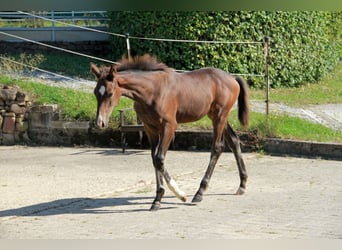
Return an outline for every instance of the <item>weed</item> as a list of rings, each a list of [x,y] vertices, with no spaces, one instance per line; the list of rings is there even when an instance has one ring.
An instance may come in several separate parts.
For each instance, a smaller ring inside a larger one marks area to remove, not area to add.
[[[21,74],[27,70],[29,68],[26,66],[37,67],[42,63],[43,63],[45,59],[43,54],[37,53],[39,54],[32,54],[20,53],[19,55],[15,56],[4,56],[9,60],[0,60],[0,70],[4,72],[11,73],[15,72],[17,75]],[[14,63],[17,62],[19,63]]]

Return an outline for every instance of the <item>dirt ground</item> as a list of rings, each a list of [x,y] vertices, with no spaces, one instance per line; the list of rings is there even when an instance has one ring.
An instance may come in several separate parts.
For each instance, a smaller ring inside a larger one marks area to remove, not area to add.
[[[237,188],[239,181],[237,168],[232,154],[224,153],[220,159],[213,175],[209,188],[200,204],[193,206],[190,202],[198,187],[207,165],[210,152],[180,151],[169,151],[166,160],[168,170],[188,196],[186,204],[176,199],[168,189],[162,204],[162,209],[157,212],[150,212],[149,209],[155,193],[155,179],[149,150],[129,150],[123,155],[120,149],[106,148],[81,148],[27,147],[15,146],[13,147],[0,147],[0,238],[5,239],[185,239],[254,239],[258,238],[269,239],[277,238],[283,239],[342,238],[342,173],[341,162],[316,159],[274,157],[252,153],[244,154],[249,176],[247,195],[239,196],[233,195]]]

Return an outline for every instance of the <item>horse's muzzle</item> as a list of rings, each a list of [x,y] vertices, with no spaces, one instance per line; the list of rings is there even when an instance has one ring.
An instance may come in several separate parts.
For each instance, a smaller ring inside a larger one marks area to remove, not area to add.
[[[98,128],[103,128],[107,127],[107,125],[103,119],[101,115],[99,115],[96,120],[96,124]]]

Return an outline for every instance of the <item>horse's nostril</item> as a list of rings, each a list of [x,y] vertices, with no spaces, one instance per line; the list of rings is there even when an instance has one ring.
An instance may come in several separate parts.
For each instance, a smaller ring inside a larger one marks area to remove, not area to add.
[[[106,123],[102,122],[102,128],[105,128],[105,124]]]

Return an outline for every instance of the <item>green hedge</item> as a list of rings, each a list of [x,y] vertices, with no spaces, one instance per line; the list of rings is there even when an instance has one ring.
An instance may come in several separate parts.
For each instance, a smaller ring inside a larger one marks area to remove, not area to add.
[[[307,12],[224,11],[216,12],[177,12],[161,11],[139,12],[122,11],[110,13],[110,28],[112,32],[123,34],[127,33],[131,36],[190,40],[243,41],[262,41],[266,35],[270,37],[271,41],[269,73],[272,87],[287,86],[298,86],[305,82],[314,82],[320,80],[323,76],[331,71],[338,62],[341,54],[341,31],[342,23],[341,12],[325,12],[321,11]],[[131,38],[130,42],[132,53],[137,54],[151,53],[157,56],[168,65],[177,69],[190,70],[210,66],[217,67],[232,73],[249,74],[264,74],[264,58],[262,44],[214,44],[192,43],[166,42],[135,39]],[[116,60],[126,53],[126,43],[125,38],[113,36],[111,41],[113,46],[113,56]],[[247,77],[250,84],[255,87],[264,87],[264,77]]]

